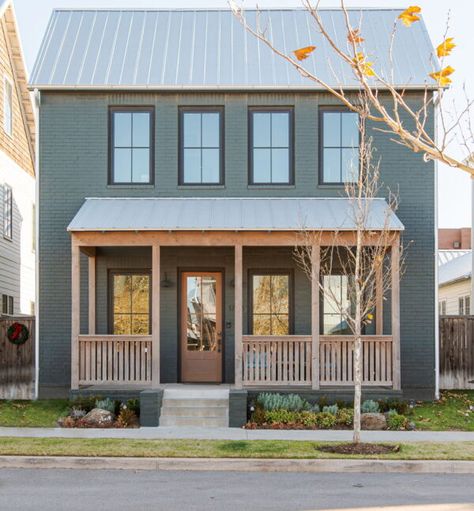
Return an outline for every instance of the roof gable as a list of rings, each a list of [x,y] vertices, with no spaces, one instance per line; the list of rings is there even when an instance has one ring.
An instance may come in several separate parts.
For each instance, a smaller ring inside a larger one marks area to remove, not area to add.
[[[31,78],[31,87],[45,88],[200,89],[316,89],[315,84],[301,76],[295,69],[245,30],[230,10],[55,10],[52,15]],[[349,65],[344,65],[311,23],[308,13],[301,9],[277,9],[260,11],[260,22],[279,49],[288,54],[293,50],[311,43],[317,45],[317,52],[305,61],[305,65],[327,82],[336,85],[340,83],[347,88],[359,88]],[[420,22],[408,29],[399,23],[399,33],[394,42],[393,58],[396,85],[417,88],[424,87],[431,71],[432,47],[424,23]],[[389,45],[394,21],[402,10],[364,9],[351,9],[350,18],[355,27],[361,24],[367,47],[375,54],[368,54],[380,73],[388,74],[390,68]],[[323,9],[320,14],[327,26],[332,27],[334,38],[346,42],[343,12],[337,9]],[[247,20],[255,26],[257,11],[246,11]]]

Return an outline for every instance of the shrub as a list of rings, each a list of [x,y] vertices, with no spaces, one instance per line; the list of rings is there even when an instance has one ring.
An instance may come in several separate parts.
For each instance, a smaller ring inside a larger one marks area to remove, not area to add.
[[[379,413],[380,410],[379,405],[376,401],[371,400],[367,400],[362,403],[361,408],[361,412],[364,413]]]
[[[343,409],[339,409],[336,415],[336,424],[342,426],[352,426],[353,422],[353,410],[346,408],[341,408]]]
[[[336,404],[332,405],[330,405],[323,407],[322,411],[325,413],[329,413],[333,415],[336,415],[339,409],[338,405]]]
[[[299,415],[299,420],[304,427],[309,429],[314,428],[317,424],[317,413],[315,413],[311,411],[302,411]]]
[[[322,410],[320,410],[320,406],[316,403],[312,405],[311,406],[310,411],[314,413],[318,413]]]
[[[326,396],[321,396],[319,399],[318,404],[319,402],[319,408],[322,409],[326,406],[330,405],[329,404],[329,402]]]
[[[297,422],[299,417],[297,412],[281,409],[265,411],[265,422],[272,424],[273,423],[280,423],[285,424]]]
[[[136,415],[138,418],[140,415],[140,400],[138,399],[128,399],[125,405],[127,409],[132,410]]]
[[[336,423],[336,417],[332,414],[325,412],[321,412],[317,414],[315,414],[317,427],[321,429],[330,429],[334,427]]]
[[[72,407],[69,414],[70,417],[75,420],[78,419],[82,418],[86,415],[86,411],[80,408]]]
[[[405,429],[408,424],[408,419],[403,415],[397,413],[396,410],[391,410],[387,415],[387,426],[389,430],[401,430]]]
[[[397,411],[398,414],[402,415],[406,415],[409,411],[409,405],[407,401],[396,399],[391,399],[387,400],[378,400],[380,411],[383,413],[385,413],[392,409]]]
[[[346,408],[351,408],[350,403],[346,402],[348,401],[340,400],[336,400],[335,404],[337,405],[339,410]]]
[[[251,418],[251,422],[255,423],[258,425],[262,425],[265,421],[265,411],[263,407],[260,403],[256,403],[254,411],[252,413]]]
[[[95,408],[97,408],[108,411],[114,414],[115,414],[116,410],[116,404],[112,399],[108,398],[101,400],[96,400],[95,404]]]
[[[71,407],[78,409],[82,409],[87,413],[91,411],[92,409],[96,407],[96,401],[104,399],[102,396],[79,396],[70,401]]]
[[[257,398],[257,403],[261,404],[264,410],[267,411],[279,410],[298,411],[309,410],[311,406],[308,401],[295,394],[284,395],[276,393],[260,393]]]
[[[120,428],[134,427],[138,426],[138,418],[134,411],[126,407],[122,407],[119,414],[115,425]]]

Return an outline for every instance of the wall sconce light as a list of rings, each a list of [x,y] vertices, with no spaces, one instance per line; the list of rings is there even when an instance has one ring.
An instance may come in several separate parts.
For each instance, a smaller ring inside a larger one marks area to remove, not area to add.
[[[164,277],[161,281],[161,287],[164,288],[168,288],[172,287],[173,284],[171,280],[169,280],[166,272],[165,271]]]

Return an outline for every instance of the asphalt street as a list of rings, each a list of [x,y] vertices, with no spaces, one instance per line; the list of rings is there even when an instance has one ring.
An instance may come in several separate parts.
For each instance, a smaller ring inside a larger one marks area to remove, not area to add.
[[[259,510],[294,510],[351,509],[368,506],[404,506],[399,509],[409,511],[414,505],[449,504],[471,504],[474,511],[474,481],[472,475],[447,475],[326,473],[322,474],[288,473],[128,471],[124,470],[83,470],[12,469],[0,471],[0,511],[73,511],[86,509],[119,511],[124,510],[208,511]]]

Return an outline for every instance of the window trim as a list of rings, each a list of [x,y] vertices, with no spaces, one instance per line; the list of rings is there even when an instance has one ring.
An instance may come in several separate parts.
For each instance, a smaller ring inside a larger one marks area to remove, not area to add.
[[[132,269],[128,268],[126,269],[109,269],[108,272],[107,283],[108,281],[107,290],[108,297],[107,300],[108,307],[107,322],[107,330],[110,335],[121,335],[113,333],[114,317],[114,276],[119,275],[149,275],[149,332],[147,335],[152,335],[152,273],[151,269],[144,268]],[[134,334],[125,334],[129,336]]]
[[[329,182],[324,181],[324,133],[324,113],[329,112],[340,112],[355,113],[345,106],[335,105],[318,106],[318,184],[322,186],[330,186],[345,187],[345,182]],[[359,131],[359,142],[358,140],[359,158],[360,156],[360,147],[362,139],[360,129]],[[359,173],[360,171],[360,158],[359,160]],[[360,121],[360,115],[359,117],[359,123]]]
[[[295,323],[294,290],[294,269],[290,268],[261,269],[257,268],[253,268],[247,270],[247,300],[248,304],[247,319],[247,329],[249,335],[253,335],[253,276],[260,276],[285,275],[289,276],[289,284],[288,288],[289,292],[289,304],[288,317],[289,331],[287,335],[294,335],[295,328],[294,327]]]
[[[178,107],[178,186],[203,187],[208,187],[221,186],[225,185],[225,106],[211,106],[187,105]],[[198,113],[219,113],[219,182],[210,182],[190,183],[185,181],[184,170],[184,115],[189,112]]]
[[[108,112],[108,185],[124,187],[137,186],[149,186],[155,184],[155,107],[152,105],[141,105],[123,106],[109,105]],[[114,114],[118,112],[127,113],[146,112],[150,114],[149,167],[149,180],[146,182],[114,182],[114,134],[115,122]]]
[[[3,186],[3,223],[2,228],[4,240],[5,239],[9,241],[13,241],[13,190],[11,186],[5,183]],[[6,205],[7,207],[6,194],[8,190],[10,194],[9,197],[10,228],[10,232],[8,234],[5,229],[7,216],[6,213]]]
[[[15,314],[15,300],[14,296],[6,294],[2,294],[1,296],[2,300],[2,310],[1,315],[8,316],[14,316]],[[6,307],[7,309],[5,313],[4,311],[4,301],[6,298]]]
[[[439,315],[442,316],[446,315],[447,309],[447,300],[445,297],[444,299],[440,299],[438,302],[439,306]],[[444,309],[444,314],[443,311],[443,307]]]
[[[4,83],[3,114],[3,129],[6,134],[11,138],[13,138],[13,126],[14,122],[13,117],[13,108],[14,90],[13,81],[4,73]],[[11,92],[10,100],[10,109],[11,113],[10,124],[9,129],[6,129],[6,114],[5,116],[6,111],[5,107],[7,99],[6,88],[7,83],[9,84]]]
[[[248,150],[248,186],[269,186],[274,187],[294,185],[295,181],[295,123],[294,106],[248,106],[248,140],[247,144]],[[253,113],[271,113],[273,112],[289,112],[289,170],[288,181],[283,183],[263,182],[255,182],[253,172]]]

